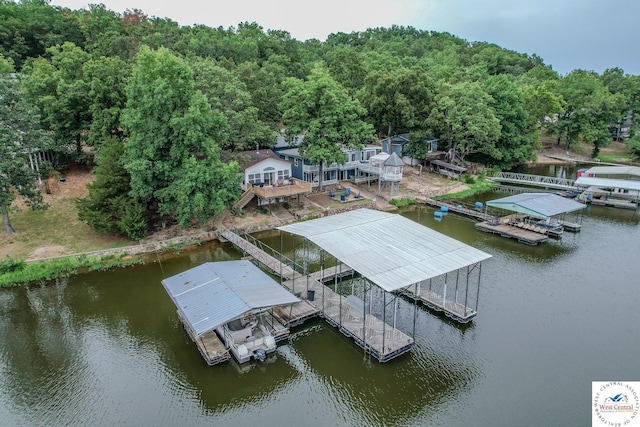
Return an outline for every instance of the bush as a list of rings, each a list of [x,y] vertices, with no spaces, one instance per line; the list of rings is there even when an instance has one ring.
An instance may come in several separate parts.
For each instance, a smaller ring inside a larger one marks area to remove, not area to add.
[[[283,206],[283,208],[288,210],[289,208],[290,210],[290,204],[288,202],[284,202],[282,206]]]
[[[475,183],[475,180],[471,174],[465,173],[462,177],[463,182],[464,182],[471,185]]]
[[[268,214],[269,212],[269,211],[266,207],[262,206],[258,206],[257,209],[257,211],[263,214]]]
[[[396,207],[400,207],[412,205],[417,203],[417,200],[410,198],[404,198],[402,199],[392,199],[388,202]]]
[[[25,264],[23,260],[15,260],[8,255],[5,260],[0,261],[0,274],[4,274],[8,273],[22,270],[24,268]]]

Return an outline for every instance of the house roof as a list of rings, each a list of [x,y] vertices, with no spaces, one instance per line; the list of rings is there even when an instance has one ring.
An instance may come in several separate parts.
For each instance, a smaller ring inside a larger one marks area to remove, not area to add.
[[[300,300],[285,289],[247,259],[239,261],[208,262],[163,280],[162,284],[176,306],[181,316],[187,323],[197,337],[216,328],[251,311],[266,309],[274,306],[292,304]]]
[[[368,209],[358,209],[349,212],[279,227],[280,230],[305,237],[386,291],[391,292],[422,281],[475,264],[492,256],[486,253],[399,215]]]
[[[383,162],[384,166],[404,166],[404,163],[400,157],[394,152]]]
[[[488,206],[520,213],[543,219],[563,213],[567,213],[579,210],[587,207],[583,204],[575,201],[552,193],[522,193],[495,200],[489,201],[485,204]]]
[[[243,156],[247,156],[251,159],[249,161],[245,166],[246,169],[265,160],[269,159],[289,164],[291,163],[279,157],[270,149],[261,149],[259,150],[252,150],[240,152],[239,155]]]
[[[582,176],[577,178],[574,185],[578,187],[589,187],[591,186],[605,188],[615,188],[627,190],[640,191],[640,180],[632,180],[611,178],[607,178],[589,177]]]

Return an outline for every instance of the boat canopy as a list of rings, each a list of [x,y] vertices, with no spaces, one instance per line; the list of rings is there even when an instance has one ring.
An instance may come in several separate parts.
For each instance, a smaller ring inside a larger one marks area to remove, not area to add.
[[[590,177],[580,176],[582,177],[577,178],[574,185],[578,187],[586,187],[615,188],[625,190],[640,191],[640,181],[636,180]]]
[[[352,211],[313,220],[277,227],[282,231],[305,237],[336,258],[349,266],[385,291],[391,292],[416,283],[470,266],[491,257],[486,253],[399,215],[368,209],[358,209]]]
[[[522,193],[486,202],[486,206],[507,210],[539,218],[546,219],[556,215],[573,212],[585,208],[584,204],[575,201],[552,193]]]
[[[619,178],[631,178],[640,179],[640,167],[636,166],[595,166],[597,167],[592,167],[583,172],[588,177]]]
[[[263,310],[271,307],[295,303],[301,301],[281,286],[269,276],[248,260],[208,262],[163,280],[162,284],[175,304],[181,316],[195,334],[199,336],[249,312]]]

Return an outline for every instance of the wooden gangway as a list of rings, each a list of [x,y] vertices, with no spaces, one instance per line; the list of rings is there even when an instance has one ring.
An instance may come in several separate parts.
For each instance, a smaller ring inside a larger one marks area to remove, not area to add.
[[[285,279],[292,279],[295,273],[293,268],[289,265],[296,265],[289,259],[282,256],[279,252],[249,235],[240,236],[232,231],[228,230],[223,230],[220,235],[244,253],[250,256],[265,267],[277,275]]]
[[[427,204],[441,208],[443,207],[447,207],[449,211],[457,213],[474,218],[486,221],[496,220],[496,216],[487,213],[477,209],[473,209],[465,206],[461,204],[454,204],[428,198],[423,201]]]
[[[518,173],[508,172],[497,172],[491,179],[494,181],[502,183],[509,183],[537,187],[550,188],[562,190],[575,191],[579,191],[575,186],[575,180],[571,179]]]

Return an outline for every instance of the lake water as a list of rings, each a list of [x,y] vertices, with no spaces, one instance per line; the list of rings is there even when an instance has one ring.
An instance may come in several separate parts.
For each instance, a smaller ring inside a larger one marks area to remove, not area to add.
[[[461,325],[419,308],[414,351],[383,365],[365,356],[359,347],[320,319],[293,330],[293,336],[265,362],[240,366],[231,362],[209,368],[177,319],[175,308],[159,281],[204,262],[237,259],[242,255],[229,246],[214,244],[185,252],[175,259],[115,271],[86,274],[48,284],[0,290],[0,426],[80,425],[219,426],[359,426],[363,425],[582,426],[591,424],[591,382],[595,380],[639,380],[640,333],[638,327],[640,300],[639,218],[638,212],[593,206],[584,214],[582,231],[532,247],[475,230],[472,220],[451,214],[435,221],[432,208],[413,205],[402,210],[402,215],[494,255],[483,266],[478,316],[471,324]],[[398,317],[399,329],[411,333],[413,325],[413,307],[402,300]],[[279,245],[279,234],[263,233],[259,238]],[[498,193],[474,197],[470,202],[505,196]]]

